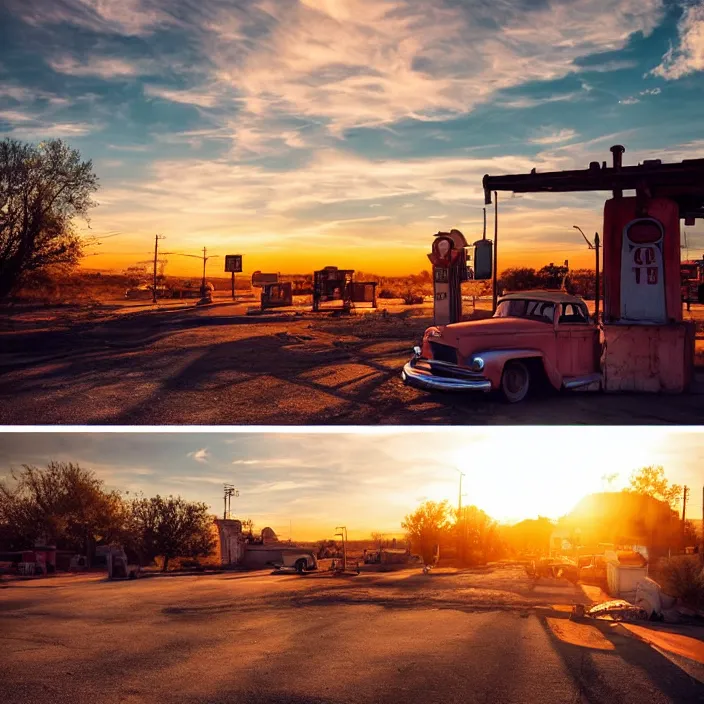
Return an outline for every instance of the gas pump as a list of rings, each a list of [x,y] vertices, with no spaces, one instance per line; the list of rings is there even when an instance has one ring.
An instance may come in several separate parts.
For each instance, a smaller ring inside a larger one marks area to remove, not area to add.
[[[520,174],[484,178],[485,202],[491,203],[491,191],[503,190],[518,193],[549,193],[591,191],[611,191],[612,196],[604,204],[603,250],[604,312],[601,332],[603,388],[607,391],[685,391],[692,377],[694,366],[694,324],[683,320],[681,294],[680,245],[680,220],[691,226],[697,218],[704,218],[704,158],[666,164],[657,159],[630,166],[622,165],[623,145],[614,145],[610,150],[613,156],[611,168],[604,162],[591,162],[587,170]],[[624,190],[635,191],[635,196],[624,196]]]
[[[468,255],[467,250],[468,244],[464,236],[459,230],[454,229],[449,232],[440,232],[436,233],[432,246],[431,252],[428,256],[433,268],[434,302],[434,325],[445,325],[461,321],[462,307],[461,282],[469,280]]]

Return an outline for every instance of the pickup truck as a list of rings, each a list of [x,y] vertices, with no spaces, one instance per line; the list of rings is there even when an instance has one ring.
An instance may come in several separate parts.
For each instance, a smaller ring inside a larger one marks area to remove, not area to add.
[[[430,327],[425,331],[421,345],[414,348],[413,358],[403,367],[402,378],[407,384],[426,390],[501,392],[507,401],[513,403],[522,401],[537,383],[546,381],[556,389],[573,389],[601,383],[599,329],[590,319],[587,307],[582,299],[562,291],[526,291],[506,295],[499,299],[493,318]]]

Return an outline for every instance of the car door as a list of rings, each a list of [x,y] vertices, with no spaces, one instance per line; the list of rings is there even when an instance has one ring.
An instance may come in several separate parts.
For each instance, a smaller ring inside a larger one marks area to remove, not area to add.
[[[557,367],[563,377],[574,377],[587,375],[598,370],[598,328],[590,322],[581,306],[574,303],[569,302],[560,304],[560,315],[558,319],[556,334],[557,352]]]

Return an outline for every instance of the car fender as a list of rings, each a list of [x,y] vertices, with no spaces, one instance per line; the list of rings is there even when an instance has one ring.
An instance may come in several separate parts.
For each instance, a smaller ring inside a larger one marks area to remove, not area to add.
[[[550,384],[558,390],[561,386],[563,378],[553,363],[538,349],[523,348],[519,349],[511,349],[479,351],[471,354],[467,361],[469,362],[471,358],[480,357],[484,360],[484,368],[482,372],[485,377],[490,380],[493,389],[499,388],[503,371],[505,364],[513,360],[533,358],[539,358]]]

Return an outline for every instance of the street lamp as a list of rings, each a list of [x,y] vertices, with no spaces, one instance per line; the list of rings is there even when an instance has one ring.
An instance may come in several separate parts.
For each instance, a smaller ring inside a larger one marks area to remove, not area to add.
[[[579,231],[590,249],[595,250],[595,261],[596,259],[595,270],[595,321],[598,325],[599,318],[600,298],[600,240],[598,232],[595,235],[593,244],[587,237],[579,226],[573,224],[573,228]]]

